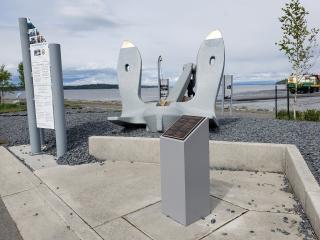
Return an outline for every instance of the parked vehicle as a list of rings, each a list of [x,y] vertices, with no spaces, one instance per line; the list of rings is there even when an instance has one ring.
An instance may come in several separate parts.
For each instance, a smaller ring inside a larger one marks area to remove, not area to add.
[[[320,88],[320,75],[312,74],[308,75],[304,75],[300,81],[298,83],[297,89],[298,93],[308,93],[319,92]],[[296,85],[297,80],[295,76],[290,76],[288,79],[288,86],[289,90],[291,93],[295,93]]]

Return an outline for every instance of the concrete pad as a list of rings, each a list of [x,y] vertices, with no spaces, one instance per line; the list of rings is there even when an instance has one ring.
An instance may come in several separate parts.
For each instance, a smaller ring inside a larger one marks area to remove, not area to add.
[[[47,239],[49,240],[58,239],[71,240],[80,239],[64,222],[48,204],[44,199],[43,200],[36,189],[31,190],[8,196],[3,198],[3,200],[10,214],[15,221],[23,239],[26,240],[43,240]]]
[[[305,235],[299,232],[299,223],[301,222],[301,218],[298,215],[290,214],[275,213],[259,212],[250,211],[209,235],[203,240],[241,240],[245,239],[274,240],[272,239],[282,240],[286,240],[317,239],[311,232],[308,234],[308,238],[305,238]]]
[[[41,181],[37,177],[33,175],[31,171],[17,159],[6,149],[4,147],[0,147],[0,194],[2,197],[31,189],[39,185]]]
[[[162,214],[161,209],[161,202],[150,206],[128,215],[124,217],[135,226],[155,240],[171,240],[189,240],[200,239],[228,222],[244,213],[246,210],[223,201],[216,198],[211,197],[211,205],[212,213],[204,219],[196,222],[188,226],[187,227],[178,223]]]
[[[150,238],[148,237],[139,230],[130,224],[125,220],[121,218],[119,218],[94,229],[105,239],[109,239],[126,240],[128,239],[133,240],[150,240]]]
[[[40,180],[24,165],[9,152],[5,149],[0,149],[3,158],[0,162],[1,166],[0,171],[0,179],[7,176],[4,174],[9,174],[4,185],[0,185],[0,189],[12,188],[11,190],[17,189],[12,194],[6,195],[3,199],[9,213],[18,226],[24,239],[56,239],[56,232],[60,236],[65,237],[68,239],[86,239],[101,240],[102,238],[86,224],[83,221],[78,215],[59,198],[44,184],[41,184]],[[42,222],[53,223],[60,222],[55,230],[51,230],[50,224],[42,224]],[[29,212],[33,211],[37,213],[35,216],[40,216],[36,219],[30,218]],[[12,174],[12,171],[17,171],[16,168],[19,170],[20,174]],[[65,226],[67,226],[68,231],[65,234]],[[69,237],[69,231],[73,234],[71,238]],[[21,199],[25,200],[22,206],[21,204]],[[49,235],[41,235],[49,231]],[[25,187],[21,192],[19,187]],[[35,221],[38,225],[32,226]],[[42,215],[38,214],[43,211]],[[73,235],[78,237],[74,238]]]
[[[296,202],[293,198],[293,194],[280,190],[285,187],[284,182],[284,176],[276,173],[257,172],[235,171],[211,171],[211,177],[210,193],[214,196],[246,209],[258,211],[283,212],[285,213],[292,212],[296,203]]]
[[[46,206],[50,207],[59,215],[63,222],[65,222],[70,228],[73,232],[75,232],[80,239],[101,240],[102,238],[89,226],[80,218],[76,212],[67,205],[44,184],[43,184],[37,188],[38,193],[40,197],[46,201]],[[38,195],[33,197],[38,197]]]
[[[61,166],[34,171],[44,182],[91,226],[95,227],[151,204],[160,201],[160,169],[159,165],[153,164],[138,163],[118,162],[113,162],[109,161],[102,165],[100,163],[75,166]]]
[[[14,154],[33,170],[36,170],[45,168],[58,166],[54,156],[50,155],[44,154],[31,155],[31,146],[29,145],[21,145],[19,146],[15,146],[9,147],[9,150]]]

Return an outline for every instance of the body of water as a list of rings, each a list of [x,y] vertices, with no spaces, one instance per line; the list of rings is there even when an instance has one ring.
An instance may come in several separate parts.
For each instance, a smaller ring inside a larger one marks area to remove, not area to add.
[[[81,90],[64,90],[64,95],[65,99],[70,100],[77,100],[100,101],[104,101],[121,100],[119,89],[85,89]],[[234,96],[248,95],[258,93],[262,91],[274,90],[274,84],[264,85],[253,85],[235,85],[233,90]],[[156,101],[158,98],[158,88],[141,88],[141,94],[143,101]],[[5,97],[10,99],[14,99],[18,97],[25,98],[25,91],[17,91],[6,95]]]
[[[64,90],[65,99],[74,101],[78,100],[85,101],[121,101],[119,89],[85,89],[83,90]],[[274,84],[259,84],[255,85],[251,84],[246,85],[244,84],[239,85],[235,84],[233,90],[234,98],[252,98],[264,96],[274,96]],[[233,106],[237,108],[245,107],[250,110],[264,109],[269,111],[273,111],[275,106],[275,102],[273,98],[269,100],[256,100],[241,102],[234,101]],[[301,110],[312,109],[316,109],[320,110],[320,97],[308,97],[306,98],[299,98],[298,103],[298,109]],[[142,88],[141,93],[143,101],[158,101],[158,88]],[[6,98],[12,99],[16,99],[19,94],[19,98],[25,98],[25,95],[24,91],[19,91],[6,95]],[[278,109],[286,109],[286,99],[278,99]],[[286,93],[284,91],[280,91],[285,89],[285,85],[278,85],[279,93],[283,95]],[[220,106],[219,99],[221,98],[221,94],[219,92],[217,106]],[[292,108],[293,99],[291,99],[290,105]]]

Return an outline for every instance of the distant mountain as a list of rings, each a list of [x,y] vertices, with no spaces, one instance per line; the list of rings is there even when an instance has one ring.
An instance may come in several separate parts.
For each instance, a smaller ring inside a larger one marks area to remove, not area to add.
[[[64,86],[65,91],[66,90],[77,89],[118,89],[118,85],[116,84],[88,84],[86,85],[78,85],[74,86],[70,85]]]
[[[276,80],[246,80],[248,81],[244,80],[234,80],[233,84],[236,86],[239,85],[274,85],[276,82]]]
[[[84,89],[117,89],[119,88],[118,84],[87,84],[85,85],[78,85],[74,86],[70,85],[64,86],[64,89],[67,90]],[[149,86],[144,85],[146,86],[140,86],[143,88],[157,88],[157,86]]]
[[[278,81],[277,84],[287,84],[287,79],[283,79],[283,80]]]

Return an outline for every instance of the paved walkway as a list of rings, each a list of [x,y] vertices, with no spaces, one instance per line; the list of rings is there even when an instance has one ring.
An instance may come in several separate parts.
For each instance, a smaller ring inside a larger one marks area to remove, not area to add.
[[[22,240],[22,239],[15,223],[12,219],[5,206],[1,198],[0,199],[0,240]]]
[[[291,192],[282,190],[286,188],[283,174],[274,173],[227,171],[210,170],[211,180],[210,199],[212,210],[210,215],[186,227],[165,216],[161,212],[160,177],[160,164],[148,163],[109,161],[102,164],[98,163],[74,166],[57,166],[51,164],[40,166],[31,162],[39,162],[39,157],[27,158],[31,166],[36,166],[33,173],[5,149],[0,147],[0,165],[0,179],[14,179],[5,181],[0,187],[0,193],[12,217],[25,240],[50,239],[144,239],[164,240],[234,239],[316,239],[311,232],[306,235],[300,231],[301,218],[294,210],[296,203]]]

